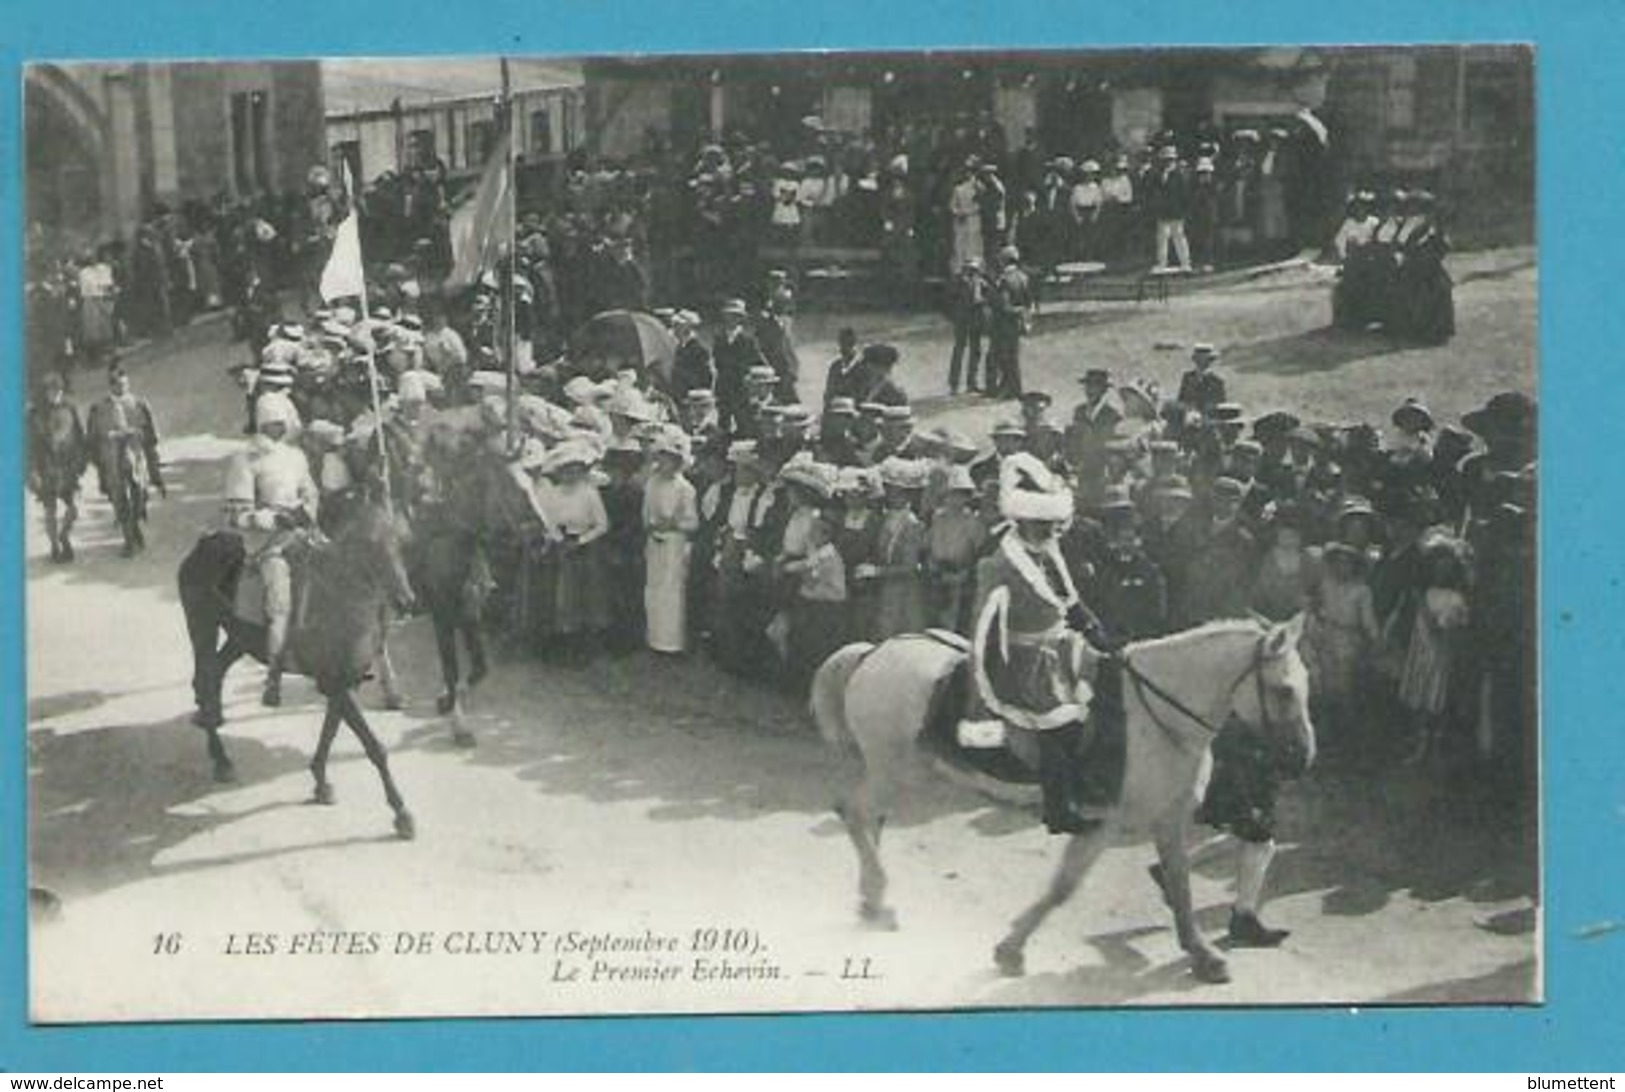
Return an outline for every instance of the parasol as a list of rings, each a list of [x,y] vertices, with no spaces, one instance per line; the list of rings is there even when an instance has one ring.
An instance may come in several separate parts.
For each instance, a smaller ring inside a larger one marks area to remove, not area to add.
[[[596,315],[579,328],[571,340],[573,358],[588,372],[600,372],[600,365],[607,365],[609,370],[630,366],[650,370],[668,382],[677,347],[676,337],[657,319],[648,313],[625,310],[611,310]]]

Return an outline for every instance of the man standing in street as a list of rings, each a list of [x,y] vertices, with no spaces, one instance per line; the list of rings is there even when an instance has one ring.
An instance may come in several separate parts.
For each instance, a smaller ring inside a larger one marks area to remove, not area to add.
[[[149,403],[131,391],[129,378],[123,367],[115,363],[109,370],[109,394],[91,408],[87,425],[91,453],[102,493],[110,499],[123,536],[122,556],[129,558],[146,547],[142,525],[146,521],[148,486],[157,488],[162,496],[167,494],[162,475],[155,418]]]
[[[1019,249],[1009,245],[1000,252],[1001,267],[992,302],[991,338],[985,389],[1005,398],[1019,398],[1023,392],[1020,361],[1020,340],[1029,332],[1036,302],[1029,279],[1021,267]]]
[[[766,363],[755,337],[746,329],[748,313],[743,300],[731,299],[724,302],[720,314],[721,330],[714,342],[712,352],[717,378],[718,407],[724,435],[735,435],[738,422],[746,415],[747,399],[747,378],[753,367]]]
[[[1185,230],[1189,207],[1189,186],[1178,158],[1177,148],[1170,143],[1159,148],[1157,164],[1147,178],[1144,187],[1145,202],[1149,214],[1156,226],[1153,273],[1192,272],[1190,247]],[[1168,266],[1167,262],[1170,243],[1178,262],[1177,267]]]
[[[775,397],[782,404],[798,403],[799,359],[794,342],[790,314],[793,298],[775,291],[769,297],[756,325],[756,339],[763,357],[776,373]]]
[[[981,392],[978,377],[983,351],[983,338],[989,326],[992,289],[978,256],[966,260],[953,282],[950,305],[954,336],[949,375],[950,395],[958,395],[963,374],[966,391]]]

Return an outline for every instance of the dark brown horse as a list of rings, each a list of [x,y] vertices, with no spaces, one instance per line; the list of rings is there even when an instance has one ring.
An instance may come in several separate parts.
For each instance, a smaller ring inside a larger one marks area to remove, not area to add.
[[[409,604],[413,596],[402,559],[401,538],[394,521],[380,505],[363,503],[333,541],[310,549],[287,648],[290,670],[310,676],[327,703],[321,733],[311,765],[316,803],[331,804],[335,796],[326,776],[327,757],[341,721],[350,727],[379,773],[399,836],[413,838],[416,826],[389,772],[387,756],[356,701],[355,690],[381,657],[388,606]],[[265,659],[265,628],[235,616],[232,590],[245,562],[242,538],[223,531],[203,537],[182,562],[177,579],[194,655],[193,691],[197,707],[193,720],[208,733],[208,748],[217,780],[232,781],[235,772],[218,733],[223,717],[221,692],[225,673],[243,654]]]

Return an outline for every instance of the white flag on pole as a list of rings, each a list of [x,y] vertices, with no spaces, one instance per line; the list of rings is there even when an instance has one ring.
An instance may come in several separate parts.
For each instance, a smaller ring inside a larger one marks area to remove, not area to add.
[[[323,271],[320,282],[320,293],[325,303],[347,297],[362,297],[365,291],[365,277],[360,240],[355,190],[349,179],[343,163],[339,168],[349,200],[349,212],[338,228],[330,255]]]

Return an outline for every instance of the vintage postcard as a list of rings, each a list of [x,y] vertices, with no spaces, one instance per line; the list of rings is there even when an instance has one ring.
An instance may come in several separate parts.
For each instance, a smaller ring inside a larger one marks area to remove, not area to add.
[[[31,1017],[40,1022],[1303,1004],[1533,1003],[1542,1000],[1537,673],[1535,52],[1524,45],[1292,48],[61,62],[26,67],[27,615]]]

